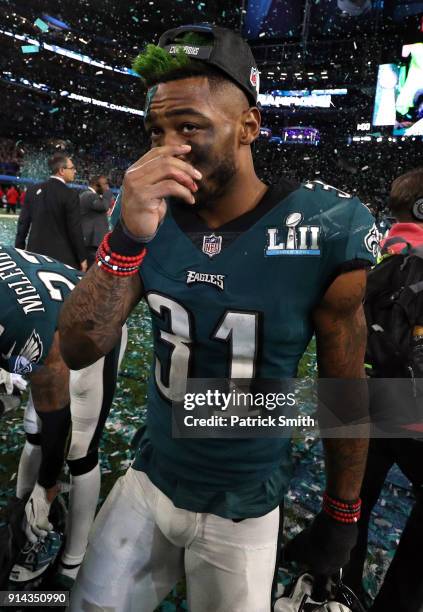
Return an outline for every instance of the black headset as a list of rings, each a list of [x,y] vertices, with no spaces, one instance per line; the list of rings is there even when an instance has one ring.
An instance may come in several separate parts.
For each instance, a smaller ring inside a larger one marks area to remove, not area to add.
[[[419,197],[412,205],[411,208],[411,212],[414,218],[419,221],[423,221],[423,197]]]

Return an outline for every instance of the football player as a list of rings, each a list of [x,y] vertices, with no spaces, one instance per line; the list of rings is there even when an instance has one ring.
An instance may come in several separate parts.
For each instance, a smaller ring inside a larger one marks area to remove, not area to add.
[[[122,324],[139,300],[145,299],[151,311],[156,359],[150,377],[147,424],[133,466],[118,480],[102,507],[91,532],[90,543],[70,600],[73,612],[107,609],[122,612],[154,610],[182,575],[186,575],[188,608],[193,612],[264,612],[269,610],[280,517],[278,508],[289,484],[291,466],[289,438],[208,439],[172,438],[172,411],[184,395],[188,378],[279,379],[296,377],[298,362],[315,332],[320,375],[329,378],[362,379],[366,331],[362,308],[367,266],[374,261],[375,240],[372,216],[360,201],[321,183],[265,185],[256,175],[250,147],[259,134],[260,114],[256,104],[260,77],[248,45],[233,31],[205,24],[179,27],[163,34],[157,46],[150,45],[134,64],[147,85],[145,127],[151,138],[151,149],[128,169],[124,178],[119,222],[100,247],[97,262],[66,301],[59,322],[62,354],[71,369],[85,367],[107,353],[115,343]],[[327,483],[324,507],[292,552],[314,571],[330,574],[347,559],[356,539],[356,523],[360,510],[359,494],[367,451],[366,427],[356,439],[325,439]],[[345,397],[336,407],[341,415],[349,410]]]
[[[52,528],[49,518],[50,505],[58,491],[57,480],[66,455],[72,478],[69,507],[67,539],[59,570],[63,586],[69,586],[75,577],[85,552],[88,534],[94,516],[100,488],[100,469],[98,463],[98,445],[100,436],[112,402],[118,369],[126,344],[126,327],[110,352],[87,368],[78,372],[70,372],[60,355],[57,328],[58,316],[65,298],[80,280],[81,272],[48,257],[5,246],[0,246],[0,294],[2,307],[0,314],[0,366],[9,372],[26,376],[32,385],[24,420],[26,440],[20,459],[17,483],[17,497],[22,498],[28,493],[32,492],[25,509],[27,537],[34,547],[25,547],[25,558],[20,558],[12,571],[13,580],[17,582],[26,581],[33,577],[33,557],[41,542]],[[66,454],[68,435],[70,440]]]

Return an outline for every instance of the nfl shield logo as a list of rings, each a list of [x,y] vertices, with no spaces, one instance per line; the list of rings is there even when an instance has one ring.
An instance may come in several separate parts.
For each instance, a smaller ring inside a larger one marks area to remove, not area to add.
[[[210,257],[212,257],[220,253],[222,244],[222,237],[211,234],[213,235],[203,237],[203,245],[202,249],[203,253],[204,253]]]
[[[252,86],[256,89],[257,95],[259,92],[259,88],[260,78],[259,74],[260,74],[258,69],[254,67],[251,68],[250,78],[250,82]]]

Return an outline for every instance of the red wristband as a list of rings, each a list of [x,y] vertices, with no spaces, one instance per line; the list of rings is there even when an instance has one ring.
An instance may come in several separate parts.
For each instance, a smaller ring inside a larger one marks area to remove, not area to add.
[[[361,512],[361,499],[359,498],[355,500],[341,500],[330,496],[325,492],[323,496],[323,511],[337,521],[348,524],[358,522]]]
[[[109,232],[104,238],[97,251],[96,258],[97,266],[101,268],[106,272],[116,276],[129,276],[137,274],[140,266],[146,254],[147,250],[143,245],[138,244],[138,253],[134,255],[124,255],[111,250],[109,239],[113,232]]]

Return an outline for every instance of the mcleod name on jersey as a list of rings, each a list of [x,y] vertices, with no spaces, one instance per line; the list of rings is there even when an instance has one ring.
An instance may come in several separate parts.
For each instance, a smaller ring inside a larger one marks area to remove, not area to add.
[[[46,256],[33,254],[13,247],[0,246],[0,367],[12,372],[23,374],[30,373],[36,365],[42,364],[49,351],[57,325],[59,311],[64,299],[82,276],[77,271]]]
[[[256,209],[212,232],[188,206],[171,204],[157,237],[151,243],[140,271],[152,317],[155,354],[149,385],[147,430],[140,444],[134,467],[146,471],[151,480],[178,506],[197,512],[209,512],[232,518],[260,516],[274,508],[282,499],[290,478],[290,443],[285,439],[173,439],[171,433],[172,401],[180,399],[188,378],[247,378],[276,379],[295,377],[299,361],[313,334],[312,312],[335,277],[342,272],[371,265],[376,253],[372,216],[360,201],[323,184],[311,183],[301,186],[284,183],[270,188]]]

